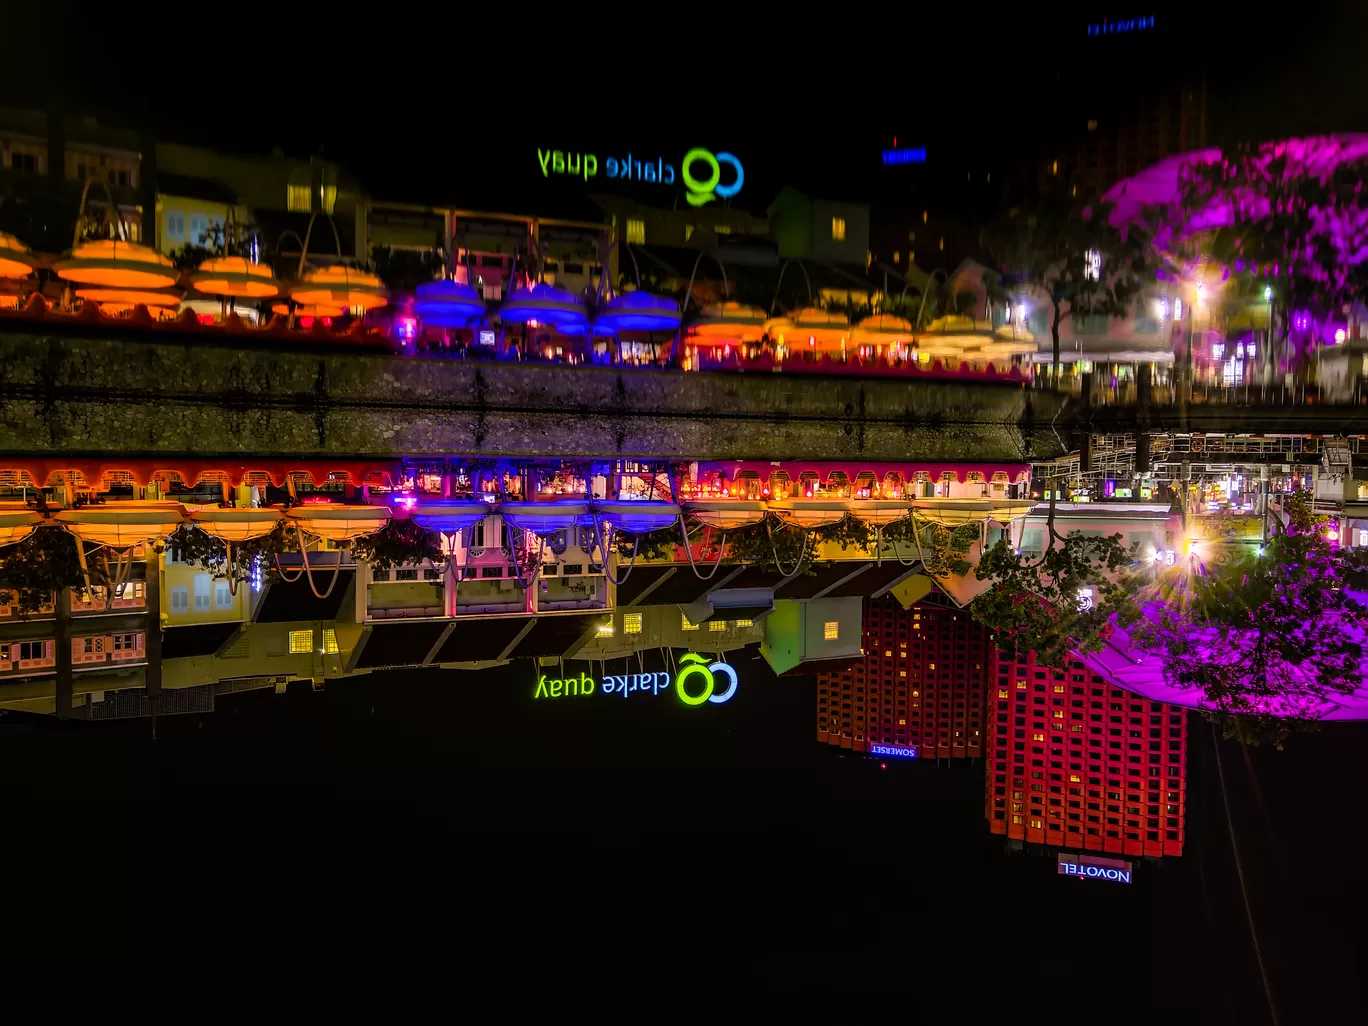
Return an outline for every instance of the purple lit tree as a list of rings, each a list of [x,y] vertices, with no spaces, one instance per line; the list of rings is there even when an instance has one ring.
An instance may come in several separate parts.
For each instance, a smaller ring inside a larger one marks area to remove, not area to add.
[[[1241,295],[1253,295],[1267,284],[1283,309],[1308,308],[1329,314],[1364,296],[1363,267],[1368,258],[1368,201],[1363,188],[1368,172],[1368,158],[1351,154],[1337,138],[1323,137],[1244,146],[1224,152],[1215,162],[1185,164],[1178,179],[1183,229],[1174,249],[1198,249],[1223,263]]]
[[[1354,569],[1351,558],[1336,547],[1325,518],[1315,515],[1309,494],[1301,493],[1283,503],[1287,520],[1260,551],[1218,562],[1197,563],[1184,581],[1145,598],[1145,614],[1131,629],[1135,640],[1163,651],[1165,680],[1176,689],[1200,691],[1204,705],[1227,726],[1227,735],[1257,741],[1261,735],[1279,742],[1287,729],[1314,721],[1336,696],[1349,695],[1362,686],[1365,667],[1363,639],[1368,628],[1368,611],[1345,590],[1345,576]]]

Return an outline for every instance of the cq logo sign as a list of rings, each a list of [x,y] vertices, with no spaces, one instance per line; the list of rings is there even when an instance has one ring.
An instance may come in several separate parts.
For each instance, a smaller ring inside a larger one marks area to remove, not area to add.
[[[734,669],[727,664],[719,661],[709,663],[705,657],[690,653],[681,658],[683,666],[676,676],[676,690],[679,697],[686,705],[695,706],[708,702],[720,704],[730,700],[737,690],[738,678]],[[727,690],[719,695],[715,693],[717,675],[726,676],[728,683]],[[696,686],[699,679],[702,683],[698,694],[692,694],[690,689]]]
[[[690,706],[698,706],[705,703],[721,704],[730,700],[738,689],[738,675],[731,666],[721,661],[711,661],[706,657],[690,653],[681,658],[681,668],[672,681],[670,674],[664,672],[623,675],[605,675],[601,683],[583,673],[575,677],[549,679],[545,674],[539,677],[533,695],[533,699],[556,699],[572,697],[587,697],[597,694],[627,696],[633,694],[658,695],[669,690],[673,682],[675,692],[683,703]],[[718,692],[719,683],[725,683],[725,691]]]
[[[744,182],[744,173],[740,161],[731,153],[719,153],[715,155],[706,149],[694,148],[686,153],[681,163],[681,177],[687,190],[686,199],[691,206],[701,206],[717,198],[730,198],[739,192]],[[726,184],[722,184],[722,165],[727,165],[734,173],[733,180]],[[697,177],[695,172],[700,164],[707,169],[706,177]]]

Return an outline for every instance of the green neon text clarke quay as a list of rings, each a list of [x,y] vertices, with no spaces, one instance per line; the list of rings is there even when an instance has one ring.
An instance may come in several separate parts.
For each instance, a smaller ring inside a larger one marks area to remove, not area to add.
[[[738,679],[735,670],[728,664],[691,653],[681,657],[681,668],[673,677],[665,672],[624,675],[605,675],[602,684],[582,673],[576,677],[558,678],[539,677],[533,693],[533,700],[590,696],[596,693],[626,697],[633,693],[657,695],[673,688],[680,700],[688,706],[725,703],[736,694]],[[720,679],[726,682],[726,690],[720,693],[716,690]]]
[[[543,177],[559,174],[581,178],[586,182],[598,176],[601,168],[605,178],[673,186],[678,178],[685,187],[687,203],[698,207],[718,198],[726,199],[736,195],[744,184],[744,172],[741,162],[731,153],[714,153],[702,148],[689,149],[680,162],[678,177],[675,165],[658,156],[653,159],[644,159],[628,151],[600,158],[597,154],[566,150],[538,148],[537,157]]]

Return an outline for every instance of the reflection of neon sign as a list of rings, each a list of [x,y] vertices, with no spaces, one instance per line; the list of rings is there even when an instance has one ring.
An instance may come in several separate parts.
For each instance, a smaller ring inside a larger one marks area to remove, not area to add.
[[[1087,26],[1087,35],[1096,36],[1126,33],[1153,29],[1155,25],[1155,17],[1151,16],[1094,23]]]
[[[682,702],[690,707],[706,703],[721,704],[730,700],[737,692],[738,678],[735,670],[728,664],[691,653],[682,657],[680,671],[673,677],[667,672],[604,676],[601,688],[595,680],[582,673],[577,677],[550,679],[545,675],[540,676],[534,690],[533,699],[590,696],[598,690],[605,695],[627,696],[634,693],[657,695],[673,687]],[[725,678],[727,685],[725,692],[717,693],[719,678]]]
[[[906,148],[886,150],[881,152],[882,164],[886,166],[891,166],[911,164],[922,164],[926,162],[926,147]]]
[[[913,747],[878,744],[871,744],[869,748],[869,754],[873,755],[906,758],[917,758],[917,749]]]
[[[1132,882],[1132,871],[1128,864],[1124,864],[1126,868],[1067,861],[1065,855],[1060,855],[1057,872],[1061,875],[1070,875],[1082,878],[1101,879],[1128,884]]]

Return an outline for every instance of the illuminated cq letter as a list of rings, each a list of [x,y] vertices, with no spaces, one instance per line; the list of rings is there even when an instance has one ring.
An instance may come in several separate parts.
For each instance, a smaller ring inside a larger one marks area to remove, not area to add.
[[[676,689],[679,697],[686,705],[695,706],[708,702],[720,704],[730,700],[737,690],[738,678],[734,669],[727,664],[719,661],[709,664],[706,657],[691,653],[682,657],[681,662],[685,664],[676,677]],[[729,685],[726,691],[721,694],[715,694],[716,674],[722,674],[728,679]],[[702,680],[702,690],[697,694],[690,694],[688,683],[694,677]]]

